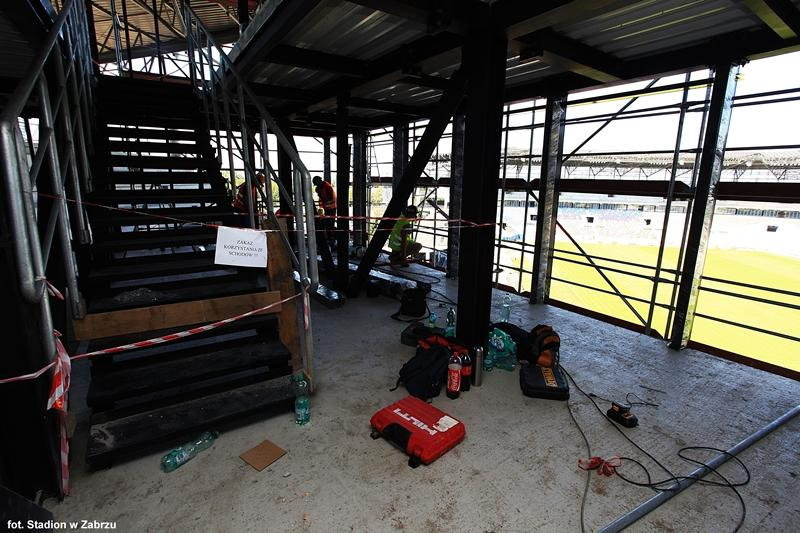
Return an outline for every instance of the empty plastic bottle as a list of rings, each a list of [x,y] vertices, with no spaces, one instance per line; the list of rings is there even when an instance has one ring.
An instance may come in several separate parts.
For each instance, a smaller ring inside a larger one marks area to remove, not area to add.
[[[454,308],[451,306],[447,313],[446,320],[445,337],[455,337],[455,331],[456,313]]]
[[[190,460],[200,452],[208,448],[212,445],[214,440],[218,437],[219,433],[215,431],[208,431],[203,433],[195,440],[172,450],[161,458],[161,470],[165,472],[169,472],[173,471]]]
[[[503,302],[500,317],[500,322],[510,322],[511,310],[511,300],[510,295],[504,295]]]
[[[310,399],[308,395],[308,384],[303,375],[299,373],[299,375],[294,376],[295,402],[295,421],[297,425],[304,425],[308,423],[310,419]]]

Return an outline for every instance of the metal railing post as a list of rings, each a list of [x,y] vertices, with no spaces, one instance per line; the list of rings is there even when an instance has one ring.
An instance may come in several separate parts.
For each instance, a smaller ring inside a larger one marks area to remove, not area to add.
[[[58,229],[65,270],[67,290],[67,297],[75,318],[82,318],[85,314],[80,301],[80,296],[77,283],[77,271],[72,251],[67,203],[63,186],[64,177],[62,177],[56,140],[52,139],[48,146],[51,179],[53,195],[57,197],[53,200],[54,208],[58,210]],[[54,122],[50,105],[49,93],[46,79],[43,74],[39,79],[39,89],[40,103],[42,110],[42,123],[45,128],[54,128]],[[72,141],[68,138],[67,145]],[[69,135],[68,128],[65,133]]]

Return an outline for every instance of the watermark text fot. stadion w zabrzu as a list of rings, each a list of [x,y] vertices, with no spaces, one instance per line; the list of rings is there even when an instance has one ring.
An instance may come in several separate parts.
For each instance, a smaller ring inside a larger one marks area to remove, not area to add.
[[[26,520],[8,520],[5,525],[9,531],[42,530],[52,531],[59,530],[66,531],[89,530],[117,530],[117,525],[115,521],[103,521],[90,519],[70,520],[37,520],[30,519]]]

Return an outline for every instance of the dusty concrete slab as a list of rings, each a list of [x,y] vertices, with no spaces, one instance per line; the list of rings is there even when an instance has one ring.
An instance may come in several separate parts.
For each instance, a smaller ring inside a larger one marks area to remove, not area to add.
[[[403,396],[403,390],[389,392],[400,367],[414,351],[398,343],[403,324],[388,319],[399,303],[381,297],[350,299],[344,308],[331,310],[315,304],[313,314],[317,386],[310,426],[297,428],[289,414],[223,433],[212,448],[171,474],[160,473],[159,453],[89,474],[82,463],[86,412],[78,413],[82,423],[73,445],[72,493],[63,503],[47,502],[57,519],[116,520],[119,531],[354,531],[580,531],[579,509],[585,476],[575,463],[587,453],[564,403],[522,397],[516,373],[497,371],[487,374],[484,384],[452,402],[442,395],[433,404],[465,421],[468,437],[455,450],[432,465],[411,470],[403,455],[386,442],[369,439],[369,418],[375,410]],[[686,474],[695,468],[676,457],[676,450],[689,444],[727,448],[797,404],[800,397],[799,383],[693,351],[672,352],[659,341],[550,306],[531,306],[515,296],[513,318],[521,324],[553,323],[562,335],[562,362],[587,392],[620,399],[631,391],[660,405],[636,409],[641,425],[627,433],[676,473]],[[796,531],[800,522],[800,433],[797,419],[741,455],[753,474],[751,483],[740,490],[748,506],[744,530]],[[738,500],[729,489],[696,486],[679,495],[631,529],[638,531],[732,531],[740,514]],[[649,489],[633,487],[616,478],[592,477],[586,512],[587,527],[597,529],[653,494]],[[585,399],[574,390],[570,403],[592,444],[592,454],[643,456],[619,436]],[[260,473],[241,462],[237,455],[267,438],[288,450],[287,455]],[[434,287],[454,297],[454,282],[446,280]],[[736,480],[742,475],[728,463],[721,471]],[[499,306],[503,295],[495,293],[495,306]],[[82,393],[78,378],[74,398]]]

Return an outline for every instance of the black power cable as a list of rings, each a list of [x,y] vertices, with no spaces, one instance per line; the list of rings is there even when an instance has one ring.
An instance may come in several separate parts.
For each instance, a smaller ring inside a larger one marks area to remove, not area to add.
[[[749,470],[745,464],[737,457],[724,450],[706,446],[686,446],[677,451],[677,455],[683,460],[696,465],[705,467],[708,471],[713,473],[723,481],[704,480],[694,476],[676,476],[654,457],[635,442],[610,419],[595,402],[594,397],[600,398],[599,396],[585,392],[566,369],[560,367],[568,377],[578,391],[591,401],[600,414],[631,444],[648,457],[667,473],[668,477],[659,481],[653,481],[649,469],[638,460],[628,457],[619,457],[623,461],[629,461],[639,466],[647,478],[646,482],[636,481],[626,477],[619,472],[619,467],[614,468],[616,475],[626,482],[636,486],[645,487],[658,491],[673,491],[678,490],[672,486],[679,481],[692,479],[699,484],[710,486],[725,487],[731,489],[737,497],[741,507],[741,513],[739,521],[733,531],[738,532],[746,519],[746,503],[737,488],[748,484],[751,478]],[[685,455],[687,451],[712,451],[727,455],[740,465],[746,477],[744,481],[732,482],[717,470],[703,462]],[[586,499],[588,494],[589,478],[591,471],[587,471],[587,481],[581,504],[581,529],[585,532],[584,519],[584,511]],[[585,441],[588,453],[591,458],[590,446],[585,434],[572,412],[571,407],[567,404],[569,414]],[[625,398],[630,403],[631,392]]]

